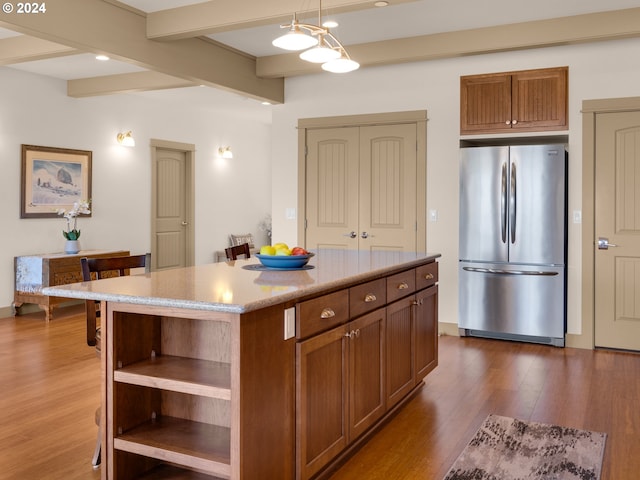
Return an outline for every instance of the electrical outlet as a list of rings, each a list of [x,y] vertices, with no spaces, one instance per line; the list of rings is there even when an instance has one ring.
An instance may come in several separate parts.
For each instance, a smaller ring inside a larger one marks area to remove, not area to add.
[[[284,310],[284,339],[286,340],[295,337],[295,307],[291,307]]]

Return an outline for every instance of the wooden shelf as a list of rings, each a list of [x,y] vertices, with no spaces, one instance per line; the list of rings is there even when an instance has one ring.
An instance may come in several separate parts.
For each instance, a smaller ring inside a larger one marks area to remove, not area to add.
[[[114,449],[167,461],[179,465],[185,465],[199,471],[228,478],[231,476],[230,459],[230,432],[229,428],[165,416],[146,423],[114,438]]]
[[[141,477],[140,480],[224,480],[219,477],[215,477],[201,473],[187,470],[168,465],[160,465]]]
[[[153,357],[144,361],[129,365],[114,372],[114,381],[131,384],[226,400],[230,400],[231,394],[230,365],[226,363],[164,355]]]

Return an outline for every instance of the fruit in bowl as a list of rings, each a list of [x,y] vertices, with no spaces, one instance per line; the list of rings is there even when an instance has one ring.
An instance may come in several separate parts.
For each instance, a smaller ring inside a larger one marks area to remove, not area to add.
[[[285,243],[277,243],[272,245],[263,245],[260,249],[260,253],[255,255],[264,266],[271,268],[279,268],[284,269],[301,268],[305,266],[314,254],[299,246],[291,248]]]

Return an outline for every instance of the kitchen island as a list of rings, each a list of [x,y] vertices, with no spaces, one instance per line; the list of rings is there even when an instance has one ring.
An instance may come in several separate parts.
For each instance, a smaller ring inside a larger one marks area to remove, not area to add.
[[[45,294],[103,301],[102,479],[164,478],[303,479],[326,477],[333,468],[363,442],[423,385],[423,377],[437,365],[437,254],[324,250],[317,253],[306,268],[293,271],[264,270],[255,258],[47,288]]]

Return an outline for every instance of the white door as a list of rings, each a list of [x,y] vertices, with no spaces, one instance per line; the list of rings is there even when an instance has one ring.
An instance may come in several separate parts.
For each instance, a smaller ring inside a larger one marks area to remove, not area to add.
[[[596,115],[595,176],[595,278],[595,346],[601,347],[640,351],[640,130],[640,111],[632,112],[604,113]],[[606,239],[598,246],[598,238]]]
[[[384,250],[415,251],[417,247],[417,188],[424,188],[424,182],[418,182],[416,145],[417,129],[415,124],[389,125],[317,129],[309,129],[307,133],[306,196],[306,247],[311,249],[326,248],[364,250]]]
[[[193,264],[193,225],[190,204],[193,195],[189,173],[191,169],[189,152],[168,148],[154,148],[152,175],[153,180],[152,193],[152,245],[151,249],[153,269],[158,270],[188,266]]]

